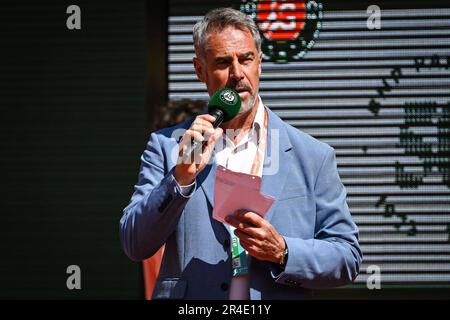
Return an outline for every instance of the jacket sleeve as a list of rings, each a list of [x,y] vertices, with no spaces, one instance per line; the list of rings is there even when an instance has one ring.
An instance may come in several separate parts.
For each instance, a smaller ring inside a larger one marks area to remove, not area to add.
[[[166,173],[164,170],[164,158],[158,138],[158,134],[152,133],[146,149],[141,157],[141,164],[138,181],[137,183],[129,205],[124,210],[123,215],[120,221],[120,238],[122,247],[129,258],[135,261],[143,260],[151,256],[165,243],[167,238],[173,233],[176,228],[182,212],[189,198],[180,193],[180,189],[175,179],[172,174],[173,169]]]
[[[309,288],[324,288],[344,285],[352,282],[357,276],[362,259],[362,254],[358,241],[358,230],[350,214],[346,199],[346,192],[338,174],[334,150],[330,148],[322,164],[315,183],[314,192],[316,207],[316,222],[314,239],[304,239],[289,237],[284,237],[289,250],[288,259],[284,271],[277,273],[272,267],[272,274],[276,282],[288,285]]]

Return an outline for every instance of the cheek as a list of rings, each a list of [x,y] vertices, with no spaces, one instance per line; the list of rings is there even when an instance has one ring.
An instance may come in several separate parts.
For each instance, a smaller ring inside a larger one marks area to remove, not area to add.
[[[205,72],[205,84],[210,95],[214,94],[216,91],[225,86],[225,83],[223,86],[221,83],[220,77],[215,73],[217,72]]]
[[[210,76],[208,80],[213,85],[217,85],[215,86],[221,87],[225,86],[228,80],[228,74],[226,71],[220,70],[215,70],[208,74],[210,75]]]
[[[259,80],[261,72],[261,69],[259,64],[257,67],[254,67],[249,70],[247,74],[249,76],[247,77],[251,84],[253,88],[253,89],[257,89],[257,88],[259,84]]]

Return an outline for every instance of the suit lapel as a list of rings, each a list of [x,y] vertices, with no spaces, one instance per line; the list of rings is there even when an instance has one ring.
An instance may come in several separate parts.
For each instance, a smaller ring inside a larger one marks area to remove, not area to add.
[[[276,199],[278,199],[286,181],[290,169],[291,159],[291,153],[289,152],[292,148],[289,137],[286,131],[285,126],[281,119],[270,110],[266,108],[268,112],[268,128],[267,143],[265,153],[261,190],[264,194],[272,196]],[[273,204],[272,207],[266,214],[265,219],[269,221],[273,214]]]

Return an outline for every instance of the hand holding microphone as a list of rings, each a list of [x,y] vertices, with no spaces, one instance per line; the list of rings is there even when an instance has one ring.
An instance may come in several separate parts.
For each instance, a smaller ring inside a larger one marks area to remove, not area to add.
[[[241,105],[241,101],[237,92],[231,89],[226,88],[218,91],[212,95],[208,103],[208,114],[198,115],[182,138],[179,147],[180,149],[178,162],[174,171],[174,177],[180,185],[187,185],[193,182],[195,178],[204,168],[210,160],[215,143],[221,137],[223,130],[219,127],[222,123],[233,119],[239,112]]]

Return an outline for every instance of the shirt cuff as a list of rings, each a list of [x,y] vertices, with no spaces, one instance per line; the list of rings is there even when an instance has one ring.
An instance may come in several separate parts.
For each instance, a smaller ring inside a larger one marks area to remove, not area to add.
[[[189,198],[193,195],[193,191],[195,190],[196,186],[196,180],[195,180],[190,184],[185,186],[181,186],[176,180],[174,177],[174,181],[176,182],[177,191],[178,190],[182,197]]]

